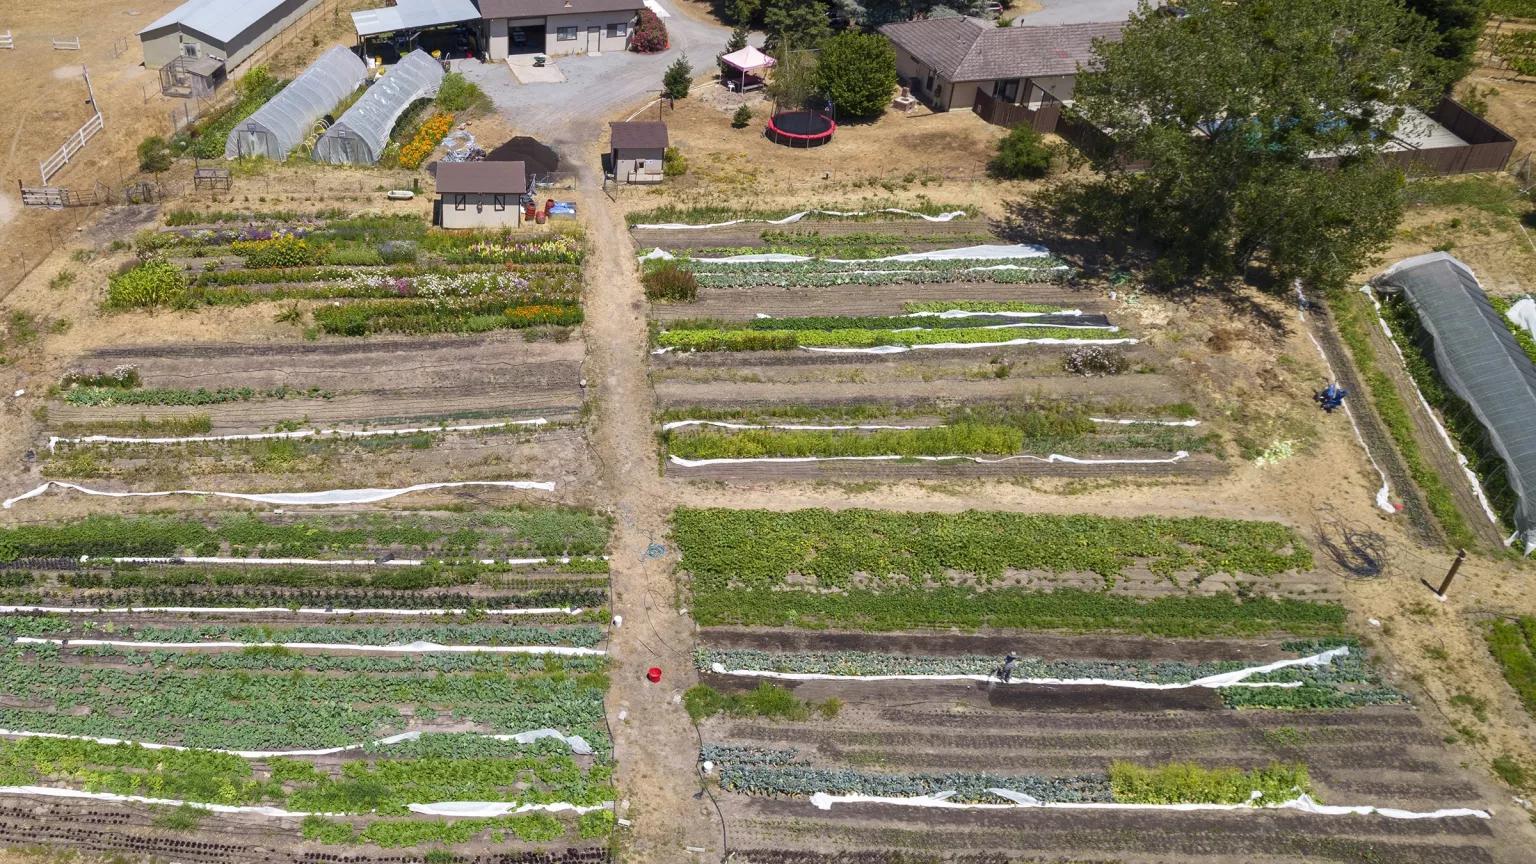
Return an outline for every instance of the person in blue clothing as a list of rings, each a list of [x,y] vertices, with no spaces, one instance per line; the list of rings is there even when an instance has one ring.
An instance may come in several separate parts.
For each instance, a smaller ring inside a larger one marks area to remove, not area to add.
[[[1330,382],[1323,390],[1316,393],[1314,397],[1326,413],[1331,413],[1342,406],[1349,392],[1336,382]]]

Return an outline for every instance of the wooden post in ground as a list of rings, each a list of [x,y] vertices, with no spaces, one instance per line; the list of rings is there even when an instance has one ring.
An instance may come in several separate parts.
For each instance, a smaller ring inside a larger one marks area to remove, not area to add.
[[[1437,587],[1424,580],[1420,580],[1441,598],[1445,597],[1447,591],[1466,557],[1466,549],[1458,549],[1457,555],[1451,564],[1441,584]]]

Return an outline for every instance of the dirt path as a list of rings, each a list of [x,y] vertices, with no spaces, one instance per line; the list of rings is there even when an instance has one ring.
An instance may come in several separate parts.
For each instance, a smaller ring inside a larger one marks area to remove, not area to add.
[[[696,801],[695,731],[681,704],[681,693],[696,680],[690,657],[694,636],[692,621],[680,611],[679,591],[671,577],[674,560],[669,549],[661,555],[669,503],[655,464],[651,393],[646,375],[647,335],[643,295],[622,216],[598,189],[599,178],[587,173],[579,182],[589,192],[589,295],[586,302],[587,379],[594,388],[595,424],[592,435],[603,499],[609,502],[616,521],[612,544],[613,611],[623,622],[611,631],[612,679],[608,702],[620,788],[629,806],[620,805],[620,815],[634,823],[622,836],[629,851],[624,860],[638,862],[718,861],[722,858],[721,829],[709,800]],[[658,686],[645,679],[650,666],[660,667],[665,677]]]

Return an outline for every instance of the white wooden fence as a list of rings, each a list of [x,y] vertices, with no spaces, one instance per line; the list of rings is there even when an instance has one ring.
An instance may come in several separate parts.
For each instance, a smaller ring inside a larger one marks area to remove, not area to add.
[[[54,50],[81,50],[80,37],[76,36],[71,39],[52,38],[51,42]]]
[[[73,133],[53,155],[39,164],[43,185],[47,185],[51,177],[68,164],[69,160],[84,147],[87,142],[104,128],[103,118],[98,110],[77,132]]]
[[[14,50],[15,46],[14,37],[12,32],[8,30],[0,34],[0,49],[5,49]]]

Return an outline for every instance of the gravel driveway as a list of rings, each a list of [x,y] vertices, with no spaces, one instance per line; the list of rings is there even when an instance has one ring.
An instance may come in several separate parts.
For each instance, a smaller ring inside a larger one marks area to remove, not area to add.
[[[645,102],[659,94],[663,72],[681,53],[686,53],[697,75],[710,68],[710,60],[723,50],[730,34],[729,28],[692,19],[662,0],[662,5],[673,15],[664,19],[672,46],[661,54],[645,55],[628,52],[611,52],[596,56],[561,57],[555,61],[568,80],[560,83],[518,84],[504,63],[455,62],[454,68],[479,85],[518,133],[535,137],[561,153],[563,170],[594,170],[600,166],[585,157],[593,142],[606,136],[606,122],[625,107]]]
[[[1137,0],[1041,0],[1043,8],[1037,11],[1020,15],[1015,19],[1014,26],[1035,26],[1077,23],[1112,22],[1127,20],[1138,4]]]

